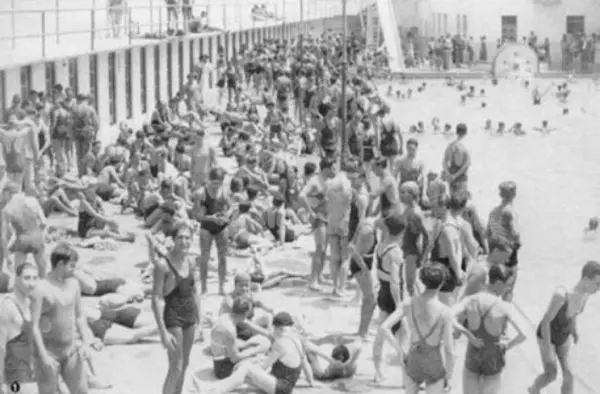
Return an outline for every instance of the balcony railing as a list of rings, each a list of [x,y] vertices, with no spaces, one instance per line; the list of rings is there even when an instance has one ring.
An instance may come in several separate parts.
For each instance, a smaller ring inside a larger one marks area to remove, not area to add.
[[[183,10],[175,6],[169,6],[165,0],[129,0],[124,7],[107,7],[108,0],[1,0],[0,5],[0,52],[7,55],[0,62],[0,67],[8,61],[14,64],[27,62],[34,58],[63,56],[67,50],[79,53],[118,46],[131,45],[133,40],[162,37],[171,34],[199,33],[214,31],[236,31],[259,27],[276,26],[287,23],[335,16],[341,14],[341,0],[277,0],[266,3],[259,0],[204,0],[201,4],[194,4]],[[301,7],[300,1],[306,2]]]

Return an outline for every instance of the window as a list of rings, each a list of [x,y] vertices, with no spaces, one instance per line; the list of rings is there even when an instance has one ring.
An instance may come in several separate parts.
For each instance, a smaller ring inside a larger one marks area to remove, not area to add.
[[[161,81],[160,74],[160,49],[158,44],[154,48],[154,75],[155,95],[155,99],[157,102],[161,99],[160,90],[160,85]]]
[[[126,118],[130,120],[133,116],[132,89],[132,66],[131,49],[125,50],[125,80]]]
[[[55,66],[54,62],[48,62],[46,63],[45,64],[45,88],[46,94],[53,94],[54,90],[54,86],[56,85],[56,75]]]
[[[566,30],[567,34],[581,34],[585,33],[585,16],[579,15],[574,16],[572,15],[566,17]]]
[[[208,39],[208,54],[209,60],[212,64],[213,60],[213,39],[212,37]]]
[[[173,72],[172,61],[173,44],[174,43],[170,42],[167,45],[167,87],[168,99],[172,98],[173,96],[172,76]]]
[[[232,53],[234,57],[237,57],[237,41],[239,36],[237,32],[232,35]]]
[[[112,125],[117,123],[117,115],[116,111],[117,107],[116,98],[116,56],[115,52],[111,52],[108,56],[108,78],[109,100],[109,108],[110,124]]]
[[[89,63],[90,69],[89,71],[90,75],[90,96],[92,99],[94,108],[98,111],[98,92],[97,85],[98,87],[97,64],[97,54],[92,54],[94,55],[90,55],[90,59]]]
[[[202,37],[199,41],[199,56],[201,56],[205,55],[204,50],[205,50],[204,45],[205,40]]]
[[[190,68],[190,72],[193,72],[194,68],[196,54],[195,53],[195,40],[190,40],[189,43],[189,58]]]
[[[217,36],[217,51],[218,59],[221,55],[222,53],[222,41],[221,36]]]
[[[78,93],[79,89],[78,88],[78,63],[77,58],[72,58],[70,59],[69,60],[69,85],[74,92]]]
[[[244,33],[244,46],[248,47],[249,42],[249,38],[250,34],[249,31],[246,30]]]
[[[179,52],[178,56],[179,68],[179,85],[178,89],[179,91],[184,84],[184,72],[185,74],[184,65],[184,42],[180,40],[179,45]],[[193,68],[194,67],[190,67],[190,73],[192,72]]]
[[[31,66],[25,66],[20,68],[20,73],[21,93],[21,97],[24,101],[28,97],[31,90],[32,71]],[[52,90],[49,91],[52,92]]]
[[[140,86],[141,100],[142,114],[147,112],[147,54],[146,46],[140,48]]]
[[[229,60],[230,54],[230,42],[232,37],[231,36],[229,33],[226,33],[224,37],[224,45],[225,57],[228,61]]]

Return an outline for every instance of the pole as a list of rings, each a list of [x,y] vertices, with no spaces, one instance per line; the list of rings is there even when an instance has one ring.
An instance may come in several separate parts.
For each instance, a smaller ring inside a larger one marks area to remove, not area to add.
[[[55,7],[56,15],[55,13],[56,22],[55,20],[56,26],[56,43],[59,44],[60,42],[60,33],[59,28],[60,30],[60,17],[59,12],[60,14],[60,0],[55,0]]]
[[[346,96],[347,74],[347,33],[348,35],[347,26],[347,17],[346,12],[347,0],[342,0],[342,13],[343,29],[342,52],[342,60],[341,83],[342,84],[341,91],[342,118],[341,125],[341,161],[346,156],[348,144],[347,143],[347,130],[346,126],[347,120],[347,107]]]
[[[300,0],[300,40],[301,50],[302,52],[304,33],[304,0]]]

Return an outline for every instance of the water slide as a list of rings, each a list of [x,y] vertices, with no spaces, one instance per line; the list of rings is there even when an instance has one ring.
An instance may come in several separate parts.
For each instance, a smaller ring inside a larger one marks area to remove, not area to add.
[[[404,58],[396,21],[392,0],[377,0],[376,2],[378,15],[382,33],[383,33],[384,45],[386,47],[389,58],[389,65],[392,73],[403,72],[405,68]]]

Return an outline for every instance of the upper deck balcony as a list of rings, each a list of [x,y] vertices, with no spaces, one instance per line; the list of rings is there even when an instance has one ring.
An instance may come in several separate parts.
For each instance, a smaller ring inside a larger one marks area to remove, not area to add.
[[[192,15],[185,20],[180,7],[169,5],[167,0],[2,0],[0,5],[0,69],[36,62],[42,59],[55,59],[71,57],[91,52],[113,50],[129,46],[142,45],[149,39],[166,38],[172,34],[214,34],[219,32],[244,30],[260,27],[275,26],[302,20],[311,20],[340,15],[342,7],[341,0],[180,0],[181,3],[192,3],[188,9]],[[358,1],[348,0],[349,12],[358,6]],[[176,22],[172,16],[176,12],[179,17]]]

